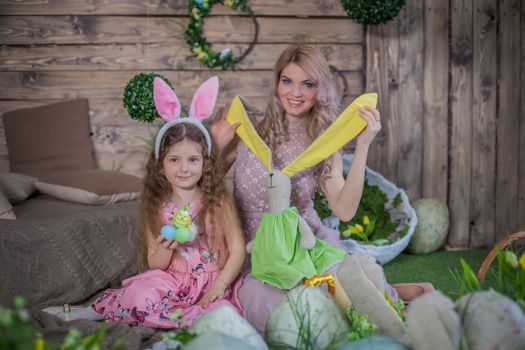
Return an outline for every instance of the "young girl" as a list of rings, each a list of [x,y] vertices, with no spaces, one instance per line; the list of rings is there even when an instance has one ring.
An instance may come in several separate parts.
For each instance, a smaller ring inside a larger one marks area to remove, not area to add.
[[[276,63],[274,70],[274,81],[266,113],[258,125],[258,131],[272,151],[272,161],[275,168],[281,169],[301,153],[327,128],[337,115],[338,108],[334,85],[328,65],[322,53],[313,46],[303,45],[291,45],[283,52]],[[292,177],[292,190],[291,201],[316,235],[334,246],[345,249],[339,240],[339,233],[323,225],[313,206],[313,197],[317,188],[322,189],[334,214],[344,221],[350,220],[355,214],[362,194],[368,150],[374,138],[381,128],[379,111],[370,107],[364,107],[360,112],[361,117],[365,119],[368,124],[358,137],[354,158],[346,180],[343,177],[343,165],[341,153],[337,153],[327,160]],[[245,144],[234,138],[237,125],[230,126],[223,118],[215,122],[212,128],[213,139],[227,168],[234,162],[234,190],[244,230],[248,241],[253,239],[263,213],[269,210],[265,186],[267,174],[262,165]],[[245,316],[260,332],[264,331],[267,319],[273,309],[283,296],[283,291],[262,283],[248,273],[239,293]]]
[[[178,328],[191,325],[196,318],[203,313],[223,305],[229,305],[240,313],[241,309],[237,293],[242,281],[240,272],[245,256],[245,243],[233,203],[227,194],[218,164],[211,152],[211,142],[207,131],[197,118],[199,113],[211,114],[213,107],[198,105],[202,101],[215,103],[216,94],[210,97],[203,91],[219,82],[207,82],[196,92],[190,111],[191,118],[179,118],[180,105],[170,88],[160,79],[155,79],[155,102],[160,115],[170,121],[161,128],[156,139],[155,148],[148,161],[140,207],[138,256],[143,266],[150,270],[123,281],[122,288],[106,290],[89,308],[71,311],[70,319],[85,318],[94,320],[103,318],[113,321],[158,328]],[[172,225],[174,218],[181,210],[189,212],[197,237],[185,243],[162,236],[161,231],[163,225]],[[178,320],[169,319],[175,312],[181,316]],[[178,111],[172,111],[174,104],[178,106]]]

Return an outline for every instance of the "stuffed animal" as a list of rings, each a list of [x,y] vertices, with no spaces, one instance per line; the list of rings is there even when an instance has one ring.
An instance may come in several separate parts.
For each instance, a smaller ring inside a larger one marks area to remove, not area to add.
[[[387,290],[386,281],[382,267],[376,261],[372,256],[362,252],[358,252],[348,256],[340,263],[335,273],[338,282],[357,311],[361,313],[367,314],[371,321],[377,324],[381,332],[394,338],[406,344],[406,328],[402,319],[391,303]]]
[[[354,101],[323,134],[318,137],[308,148],[281,171],[271,168],[271,151],[258,134],[249,119],[239,97],[235,97],[225,118],[230,124],[241,123],[236,132],[266,168],[268,172],[267,191],[269,200],[270,212],[263,214],[255,239],[247,243],[247,251],[251,253],[252,275],[262,281],[281,289],[291,289],[304,279],[308,279],[325,272],[345,258],[348,254],[315,237],[306,221],[300,216],[296,207],[290,206],[291,184],[291,177],[295,174],[317,164],[334,153],[363,130],[367,122],[359,116],[359,109],[365,105],[375,106],[377,102],[377,94],[365,94]]]
[[[174,213],[172,220],[172,225],[164,225],[161,229],[161,233],[165,239],[170,240],[175,240],[181,243],[184,243],[194,239],[197,233],[197,229],[195,225],[192,221],[192,218],[188,211],[189,207],[189,204],[185,204],[181,209]]]

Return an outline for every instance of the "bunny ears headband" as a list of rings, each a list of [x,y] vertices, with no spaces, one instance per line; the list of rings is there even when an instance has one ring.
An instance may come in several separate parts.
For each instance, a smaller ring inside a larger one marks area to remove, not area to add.
[[[219,83],[218,77],[215,76],[210,78],[199,87],[194,95],[190,106],[189,117],[185,118],[180,118],[181,109],[181,105],[174,91],[160,78],[156,77],[154,80],[154,88],[153,95],[156,108],[159,114],[167,123],[163,125],[157,134],[155,144],[155,158],[159,159],[160,148],[165,132],[175,125],[182,123],[192,124],[198,128],[204,135],[208,148],[208,155],[211,155],[211,139],[209,133],[201,122],[212,114],[216,101],[218,93]]]
[[[377,93],[368,93],[360,96],[349,105],[338,117],[325,132],[318,137],[307,149],[285,167],[282,172],[290,177],[301,171],[313,166],[317,164],[330,156],[360,133],[366,127],[367,122],[359,116],[359,109],[366,105],[371,106],[375,108],[377,104]],[[226,120],[232,125],[237,122],[241,123],[236,132],[238,135],[248,147],[266,168],[270,173],[272,169],[271,162],[271,152],[269,148],[260,137],[252,124],[238,95],[233,100],[227,115]]]

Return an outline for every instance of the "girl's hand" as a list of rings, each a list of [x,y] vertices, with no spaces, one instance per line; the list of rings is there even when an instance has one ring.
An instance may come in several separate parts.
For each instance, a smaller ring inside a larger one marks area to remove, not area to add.
[[[226,116],[229,109],[230,104],[228,102],[220,109],[218,118],[212,123],[210,130],[212,138],[214,145],[220,152],[231,142],[234,137],[236,130],[240,125],[240,123],[236,123],[232,125],[226,120]]]
[[[366,120],[368,125],[366,127],[357,137],[357,145],[369,146],[372,142],[375,137],[381,129],[380,113],[374,108],[370,106],[365,106],[360,109],[360,116]]]
[[[173,250],[177,247],[178,243],[177,241],[173,240],[169,240],[165,239],[163,235],[160,235],[156,238],[156,242],[160,245],[158,246],[167,250]]]
[[[200,300],[197,305],[201,305],[203,308],[207,308],[209,303],[223,298],[225,291],[227,287],[226,283],[221,279],[217,278],[210,289],[206,292]]]

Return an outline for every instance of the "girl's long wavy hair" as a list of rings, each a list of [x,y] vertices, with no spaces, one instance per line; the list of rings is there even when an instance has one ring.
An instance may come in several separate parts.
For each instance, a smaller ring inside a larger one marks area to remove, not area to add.
[[[277,95],[277,89],[283,68],[292,63],[296,64],[304,70],[317,87],[317,92],[314,103],[307,117],[307,135],[312,142],[335,120],[338,110],[338,103],[336,95],[335,86],[328,63],[321,52],[313,46],[301,44],[288,46],[282,53],[274,66],[273,81],[270,98],[264,117],[259,125],[258,129],[261,135],[272,149],[277,145],[289,140],[288,126],[283,107]],[[318,184],[323,184],[331,170],[328,164],[325,160],[317,169],[316,176]]]
[[[221,174],[223,173],[213,153],[208,156],[208,147],[203,134],[197,127],[188,123],[181,123],[175,125],[166,131],[160,146],[159,159],[155,159],[155,154],[153,150],[147,163],[143,190],[139,210],[137,257],[140,271],[148,268],[147,260],[148,240],[148,234],[154,239],[159,235],[162,226],[161,217],[161,206],[171,199],[173,191],[172,186],[163,174],[163,162],[170,147],[186,139],[197,143],[202,146],[203,168],[202,175],[198,183],[201,194],[201,200],[202,206],[196,218],[196,225],[205,232],[205,242],[209,251],[218,253],[218,261],[219,267],[223,266],[228,256],[225,232],[227,228],[225,220],[219,220],[226,210],[230,209],[227,204],[229,200]]]

